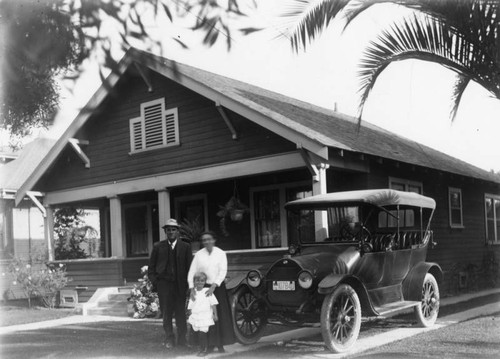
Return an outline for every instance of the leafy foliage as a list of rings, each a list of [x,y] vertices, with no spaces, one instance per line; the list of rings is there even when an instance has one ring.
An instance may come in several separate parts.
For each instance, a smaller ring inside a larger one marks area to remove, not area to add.
[[[196,242],[200,240],[202,234],[205,230],[204,226],[200,223],[200,219],[201,218],[197,217],[191,220],[185,219],[181,222],[179,230],[180,234],[180,238],[188,243]]]
[[[312,41],[342,12],[346,27],[359,15],[371,7],[381,3],[392,3],[415,10],[414,15],[405,18],[400,22],[396,22],[388,29],[381,31],[377,38],[369,44],[360,63],[360,118],[365,103],[379,76],[392,62],[413,59],[428,61],[440,64],[456,72],[457,80],[453,90],[450,117],[455,117],[462,95],[470,81],[477,82],[495,97],[500,99],[500,19],[498,15],[499,2],[494,0],[445,0],[441,1],[429,0],[374,0],[358,1],[328,0],[318,1],[294,0],[295,13],[290,14],[298,18],[297,25],[291,29],[291,46],[296,49]]]
[[[224,236],[228,236],[229,232],[227,230],[226,223],[227,217],[234,221],[241,221],[241,216],[245,213],[249,213],[249,207],[241,201],[237,195],[235,194],[228,200],[224,206],[219,206],[219,210],[216,215],[220,218],[220,227],[222,232]]]
[[[159,301],[157,293],[153,291],[153,286],[151,282],[148,277],[147,270],[148,272],[148,266],[143,266],[141,269],[142,278],[138,279],[139,285],[135,284],[133,289],[131,291],[131,295],[128,299],[128,301],[132,301],[133,305],[134,313],[133,318],[138,319],[149,317],[154,317],[158,315],[159,311]]]
[[[32,127],[47,126],[51,121],[58,107],[59,95],[56,77],[65,74],[68,79],[77,79],[82,61],[92,56],[101,60],[101,79],[105,80],[104,69],[116,71],[119,65],[112,55],[119,54],[133,45],[149,50],[164,50],[162,46],[165,36],[155,36],[156,27],[150,24],[194,16],[196,20],[191,28],[205,33],[204,44],[212,46],[223,33],[229,49],[231,45],[231,21],[244,15],[238,4],[238,0],[230,0],[222,2],[211,0],[188,0],[184,1],[158,0],[2,0],[0,4],[0,30],[3,36],[0,41],[0,60],[3,80],[0,84],[0,96],[4,98],[0,106],[0,126],[8,130],[14,135],[26,135]],[[178,37],[172,38],[183,47],[188,47]],[[114,27],[111,35],[109,27]],[[70,73],[66,70],[77,70]]]
[[[53,308],[55,304],[55,299],[57,292],[66,286],[68,279],[66,276],[66,270],[64,264],[48,263],[42,254],[29,259],[14,258],[9,265],[8,270],[13,280],[13,285],[20,285],[25,294],[28,299],[29,306],[31,307],[31,299],[35,298],[39,298],[44,306],[49,308]]]
[[[93,227],[85,225],[82,217],[84,216],[84,210],[71,207],[65,207],[56,210],[54,214],[54,232],[57,234],[57,238],[55,248],[55,256],[57,260],[70,259],[76,259],[87,258],[90,256],[84,248],[82,248],[82,244],[91,245],[91,240],[95,238],[97,232]]]

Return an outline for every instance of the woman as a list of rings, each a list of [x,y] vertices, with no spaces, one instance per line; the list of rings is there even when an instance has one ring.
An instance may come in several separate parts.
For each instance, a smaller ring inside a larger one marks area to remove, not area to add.
[[[210,349],[217,347],[219,352],[224,352],[224,345],[235,343],[231,313],[225,285],[225,280],[227,273],[227,261],[226,252],[215,246],[216,240],[216,235],[212,232],[208,231],[201,234],[201,241],[204,248],[198,251],[194,257],[188,275],[188,282],[191,293],[191,299],[194,299],[194,274],[201,271],[207,275],[207,287],[209,287],[206,296],[215,295],[219,304],[217,307],[218,320],[210,331],[209,336],[209,345]]]

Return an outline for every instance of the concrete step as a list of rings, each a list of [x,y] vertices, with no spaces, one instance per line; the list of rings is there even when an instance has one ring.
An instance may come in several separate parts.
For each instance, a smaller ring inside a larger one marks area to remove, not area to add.
[[[108,295],[108,300],[111,301],[118,301],[127,302],[127,300],[130,296],[130,291],[126,293],[124,293],[112,294]]]
[[[119,293],[128,293],[129,295],[130,291],[134,288],[134,285],[132,285],[136,283],[130,283],[130,284],[126,286],[120,287],[117,288]],[[138,284],[137,282],[136,284]]]
[[[126,308],[129,304],[128,302],[124,301],[101,301],[97,302],[97,307],[102,308]]]
[[[128,317],[132,315],[129,312],[128,308],[124,307],[116,308],[107,308],[97,307],[95,308],[89,308],[88,311],[88,315],[100,315],[115,316]]]

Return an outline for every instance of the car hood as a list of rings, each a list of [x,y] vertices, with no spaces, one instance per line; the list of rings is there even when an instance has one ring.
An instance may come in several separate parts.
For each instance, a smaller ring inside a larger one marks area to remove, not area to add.
[[[302,248],[301,253],[290,258],[292,260],[301,266],[303,270],[307,270],[316,275],[323,273],[348,274],[360,257],[359,250],[353,245],[340,245],[338,246],[314,246]]]

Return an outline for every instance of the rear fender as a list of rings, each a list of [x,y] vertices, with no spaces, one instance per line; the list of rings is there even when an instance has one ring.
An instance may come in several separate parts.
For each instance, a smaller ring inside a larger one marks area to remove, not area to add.
[[[368,316],[377,315],[373,308],[369,299],[367,291],[365,287],[357,277],[349,275],[341,274],[329,274],[319,283],[318,288],[318,293],[320,294],[327,295],[333,292],[338,285],[344,284],[348,284],[355,290],[358,295],[360,302],[363,316]]]
[[[441,268],[438,264],[434,263],[426,262],[422,262],[413,268],[403,281],[402,286],[403,296],[405,300],[414,301],[420,301],[422,296],[422,288],[425,277],[427,273],[432,274],[435,278],[439,286],[442,282],[443,278],[443,273]]]

